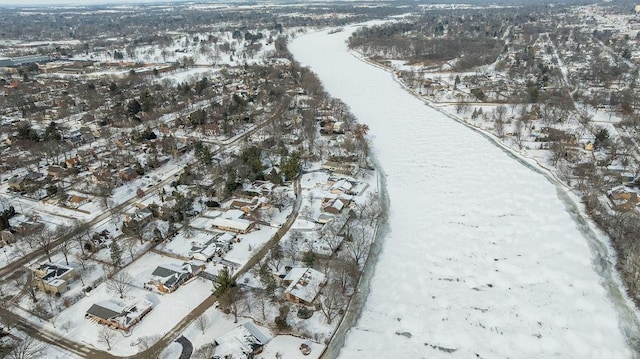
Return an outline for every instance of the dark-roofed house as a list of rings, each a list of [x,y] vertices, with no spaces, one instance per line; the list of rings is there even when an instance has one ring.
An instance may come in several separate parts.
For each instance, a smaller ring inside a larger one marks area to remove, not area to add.
[[[204,264],[190,263],[186,262],[181,265],[173,264],[167,264],[158,266],[152,273],[152,278],[148,283],[148,285],[157,287],[158,291],[165,293],[170,293],[178,289],[180,285],[181,285],[194,276],[204,268]]]
[[[47,262],[33,269],[34,278],[33,281],[34,285],[45,292],[54,293],[62,293],[68,289],[68,284],[76,279],[78,275],[73,268],[62,264],[55,264]]]
[[[65,169],[59,166],[55,165],[50,165],[47,171],[47,175],[53,178],[57,179],[65,177],[67,173]]]
[[[142,299],[129,306],[114,300],[103,301],[93,304],[87,311],[84,317],[116,329],[127,330],[137,323],[148,313],[153,309],[153,305],[148,299]]]
[[[124,181],[130,181],[138,177],[138,173],[132,168],[131,167],[127,167],[122,169],[119,173],[119,177]]]

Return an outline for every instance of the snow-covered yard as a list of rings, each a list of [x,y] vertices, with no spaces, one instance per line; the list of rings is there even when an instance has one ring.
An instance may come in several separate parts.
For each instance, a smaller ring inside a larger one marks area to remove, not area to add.
[[[89,344],[101,349],[106,349],[106,344],[99,342],[98,333],[104,326],[84,318],[86,312],[94,303],[112,298],[126,302],[133,302],[141,298],[145,298],[154,304],[153,310],[143,318],[141,322],[134,326],[129,335],[119,331],[113,344],[111,353],[117,355],[133,355],[141,349],[136,345],[141,337],[163,335],[179,322],[187,314],[207,297],[211,295],[212,283],[199,278],[192,279],[172,293],[164,294],[149,291],[142,288],[144,282],[150,278],[152,273],[158,265],[171,263],[182,264],[182,261],[152,253],[148,253],[123,270],[133,278],[133,287],[123,299],[119,299],[117,293],[110,291],[105,283],[92,290],[87,296],[71,307],[63,311],[55,318],[56,328],[51,324],[47,324],[48,328],[77,341]]]

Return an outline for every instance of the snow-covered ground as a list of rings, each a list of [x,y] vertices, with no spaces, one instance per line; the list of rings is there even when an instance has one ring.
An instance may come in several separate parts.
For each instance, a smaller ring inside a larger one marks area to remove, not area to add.
[[[180,265],[182,261],[152,253],[148,253],[123,270],[134,279],[132,289],[124,296],[123,302],[132,303],[142,298],[149,300],[154,304],[154,308],[141,322],[134,326],[129,336],[122,335],[119,331],[110,352],[115,355],[133,355],[141,350],[136,344],[142,337],[161,335],[167,332],[193,309],[211,294],[212,286],[211,282],[196,278],[189,281],[173,293],[163,295],[156,292],[152,292],[142,289],[143,283],[151,278],[151,274],[158,265],[172,263]],[[47,329],[52,330],[81,342],[92,345],[102,350],[107,349],[105,345],[99,342],[98,333],[104,326],[84,318],[86,311],[97,302],[110,299],[119,299],[118,294],[108,289],[104,282],[76,304],[59,314],[55,319],[56,327],[51,324],[46,325]]]
[[[515,357],[530,358],[562,357],[601,358],[626,358],[634,355],[625,338],[637,332],[637,313],[623,296],[619,296],[619,283],[611,273],[611,265],[602,266],[598,259],[612,260],[606,246],[597,245],[598,238],[584,228],[568,210],[567,197],[543,176],[526,167],[482,136],[429,107],[402,89],[389,73],[363,63],[346,51],[344,42],[353,28],[334,34],[320,32],[302,36],[291,43],[290,48],[296,58],[317,73],[328,92],[348,104],[359,120],[369,125],[376,157],[385,176],[390,203],[388,230],[370,283],[369,294],[358,322],[349,332],[340,358],[396,357],[497,358]]]

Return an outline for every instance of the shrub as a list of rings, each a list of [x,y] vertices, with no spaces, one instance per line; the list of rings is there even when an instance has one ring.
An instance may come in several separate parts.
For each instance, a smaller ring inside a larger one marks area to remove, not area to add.
[[[302,307],[298,310],[297,314],[298,318],[304,319],[308,319],[312,317],[314,313],[315,312],[311,309],[306,307]]]

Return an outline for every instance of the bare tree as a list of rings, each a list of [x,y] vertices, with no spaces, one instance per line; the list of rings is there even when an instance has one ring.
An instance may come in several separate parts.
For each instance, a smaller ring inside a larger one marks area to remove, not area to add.
[[[81,253],[75,253],[73,256],[75,260],[79,261],[78,262],[81,266],[83,270],[86,270],[87,268],[87,258]]]
[[[360,216],[365,219],[369,219],[369,226],[373,227],[375,221],[386,218],[386,213],[385,208],[381,202],[381,199],[378,193],[374,192],[369,192],[367,196],[365,201],[362,206],[362,210]]]
[[[42,343],[31,337],[28,336],[23,339],[20,342],[17,346],[15,346],[11,352],[7,354],[6,359],[34,359],[41,358],[45,357],[47,347]]]
[[[370,241],[365,225],[361,223],[353,223],[348,226],[349,236],[349,240],[346,245],[347,252],[356,265],[360,268],[363,265],[370,248]]]
[[[238,315],[240,311],[243,307],[243,303],[245,299],[244,293],[239,287],[235,286],[225,291],[221,294],[219,298],[219,302],[222,308],[230,313],[234,316],[234,323],[237,323]]]
[[[329,261],[328,266],[329,271],[333,274],[335,282],[340,286],[343,294],[351,287],[352,287],[356,284],[360,271],[358,266],[354,263],[346,258],[339,257]]]
[[[195,321],[196,327],[201,330],[202,334],[204,334],[209,325],[209,320],[206,314],[204,313],[203,312]]]
[[[130,255],[131,261],[135,260],[134,259],[135,252],[134,252],[137,246],[137,242],[135,238],[130,236],[126,236],[123,241],[124,246],[127,250]]]
[[[38,232],[33,235],[33,239],[39,249],[43,250],[50,263],[52,261],[51,256],[51,252],[53,245],[55,241],[55,234],[51,231],[47,229],[44,229]]]
[[[144,336],[139,339],[138,346],[141,350],[136,356],[137,358],[146,359],[158,359],[164,347],[154,347],[154,344],[158,342],[162,337],[159,335],[151,335],[149,336]]]
[[[114,331],[105,326],[104,326],[99,330],[98,335],[98,341],[105,344],[107,346],[107,350],[111,350],[111,345],[114,341],[117,335],[118,334]]]
[[[518,118],[515,120],[514,127],[514,139],[519,148],[522,149],[523,129],[523,122],[522,118]]]
[[[284,257],[283,255],[283,251],[281,245],[278,243],[270,249],[269,254],[266,260],[266,263],[271,267],[274,272],[279,272]]]
[[[255,303],[259,310],[263,321],[266,321],[267,317],[267,310],[269,305],[269,301],[273,298],[273,293],[266,289],[257,288],[252,289],[253,297],[258,299]]]
[[[133,278],[126,272],[121,271],[112,277],[107,281],[107,287],[111,290],[119,294],[120,298],[124,298],[125,294],[129,292],[132,287],[133,282]]]
[[[61,242],[59,247],[65,259],[66,264],[69,265],[69,259],[68,259],[72,249],[72,243],[70,239],[65,239]]]
[[[337,234],[340,229],[336,224],[338,223],[335,220],[325,224],[320,232],[320,240],[330,248],[332,254],[336,251],[342,242],[342,237]]]
[[[86,223],[82,223],[77,225],[71,230],[72,236],[71,234],[70,240],[75,242],[80,249],[83,256],[85,253],[84,246],[84,242],[86,238],[91,238],[91,226]]]
[[[347,299],[342,292],[341,286],[334,282],[326,286],[322,291],[319,298],[319,306],[321,311],[325,317],[329,325],[334,320],[340,311],[347,303]]]

